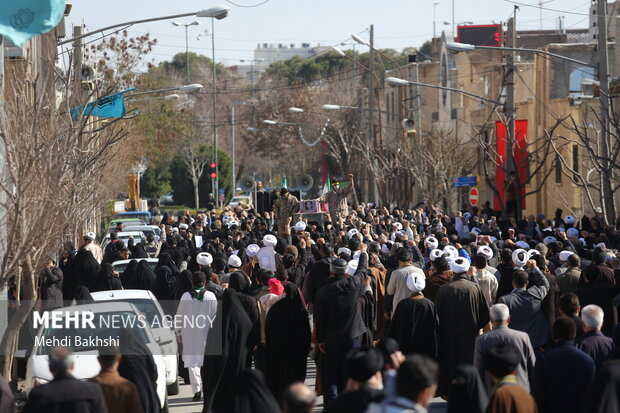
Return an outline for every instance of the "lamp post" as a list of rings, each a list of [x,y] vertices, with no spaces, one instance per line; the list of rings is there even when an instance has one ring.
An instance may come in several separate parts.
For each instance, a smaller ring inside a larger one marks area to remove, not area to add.
[[[201,23],[198,21],[194,21],[190,23],[183,24],[183,23],[177,21],[173,21],[172,24],[175,26],[180,27],[184,27],[185,29],[186,51],[186,64],[187,82],[190,82],[190,65],[189,58],[188,37],[188,27],[191,26],[195,25],[199,25]]]
[[[439,3],[440,2],[434,2],[433,5],[433,38],[437,37],[436,36],[436,8]]]
[[[245,105],[247,102],[234,102],[231,106],[231,117],[232,139],[232,174],[231,172],[232,178],[232,196],[235,197],[236,187],[236,155],[235,132],[235,105]]]
[[[216,176],[212,180],[212,187],[216,195],[217,193],[216,204],[219,208],[220,205],[219,194],[219,170],[217,150],[218,150],[218,141],[216,121],[217,92],[216,83],[217,78],[216,75],[215,47],[214,32],[214,23],[215,19],[221,20],[229,15],[230,8],[226,6],[222,6],[207,10],[198,17],[208,17],[212,19],[212,28],[211,32],[212,48],[212,105],[213,134],[214,154],[215,172]]]
[[[155,90],[134,93],[126,95],[126,99],[131,99],[137,96],[167,92],[176,91],[187,93],[196,92],[204,87],[200,84],[188,84],[190,85],[185,85],[177,87],[166,88]],[[168,95],[167,98],[174,99],[173,95]],[[178,95],[175,96],[178,97]]]
[[[125,26],[129,27],[138,24],[150,22],[154,21],[169,20],[177,18],[188,17],[192,16],[199,17],[204,17],[221,19],[227,16],[230,8],[226,6],[218,6],[212,8],[200,10],[195,12],[185,13],[137,20],[114,24],[103,28],[92,31],[58,42],[58,45],[63,45],[98,33]]]

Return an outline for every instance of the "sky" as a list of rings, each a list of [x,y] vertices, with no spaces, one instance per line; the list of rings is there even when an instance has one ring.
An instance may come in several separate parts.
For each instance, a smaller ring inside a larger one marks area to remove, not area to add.
[[[419,46],[433,36],[434,9],[436,13],[436,34],[451,27],[443,24],[452,20],[452,0],[267,0],[232,0],[235,4],[221,0],[212,1],[182,0],[173,1],[155,0],[107,0],[101,3],[90,0],[70,0],[74,6],[67,20],[67,34],[72,32],[72,26],[84,23],[90,30],[128,21],[190,12],[225,4],[232,9],[227,18],[215,22],[215,38],[216,60],[228,66],[242,64],[240,60],[250,60],[258,43],[283,44],[339,45],[342,49],[352,49],[351,34],[357,34],[364,39],[368,40],[368,27],[373,23],[375,34],[375,47],[400,49]],[[589,0],[518,0],[521,5],[517,13],[517,26],[519,30],[535,30],[541,26],[539,2],[543,1],[542,24],[543,29],[556,29],[559,15],[565,16],[565,28],[587,28]],[[512,15],[516,0],[454,0],[455,23],[471,21],[477,24],[490,24],[494,22],[504,22]],[[159,41],[151,56],[157,62],[169,60],[177,53],[185,51],[185,32],[183,27],[174,27],[169,20],[136,25],[128,29],[131,35],[150,34]],[[198,19],[202,25],[189,27],[189,50],[201,54],[211,56],[211,21],[207,18],[186,17],[178,20],[186,24]],[[366,46],[356,45],[358,51],[367,51]],[[531,8],[523,4],[536,5]]]

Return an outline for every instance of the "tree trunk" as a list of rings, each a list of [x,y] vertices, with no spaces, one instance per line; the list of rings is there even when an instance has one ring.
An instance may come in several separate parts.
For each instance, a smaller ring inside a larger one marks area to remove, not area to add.
[[[194,186],[195,202],[195,208],[198,209],[199,209],[199,184],[198,180],[193,182]]]
[[[10,378],[11,374],[14,357],[14,353],[17,348],[19,332],[24,323],[27,319],[35,304],[34,281],[34,274],[30,271],[25,271],[27,275],[24,281],[24,299],[20,301],[19,307],[11,319],[0,342],[0,371],[5,378]]]

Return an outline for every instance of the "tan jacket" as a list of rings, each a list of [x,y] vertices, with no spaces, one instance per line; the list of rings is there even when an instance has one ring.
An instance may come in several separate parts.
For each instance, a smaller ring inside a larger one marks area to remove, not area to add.
[[[130,381],[120,376],[118,371],[104,370],[97,376],[90,380],[99,384],[103,393],[108,412],[112,413],[143,413],[143,409],[136,386]]]
[[[345,218],[348,214],[348,210],[347,197],[352,193],[354,185],[351,180],[351,184],[345,188],[340,188],[332,187],[330,191],[326,194],[320,197],[318,202],[327,203],[329,212],[333,220],[342,217],[340,218]]]
[[[278,198],[274,204],[273,208],[273,212],[275,220],[280,222],[287,221],[288,216],[292,218],[294,213],[298,211],[299,207],[299,202],[297,198],[292,195],[287,196],[289,197],[282,197]]]

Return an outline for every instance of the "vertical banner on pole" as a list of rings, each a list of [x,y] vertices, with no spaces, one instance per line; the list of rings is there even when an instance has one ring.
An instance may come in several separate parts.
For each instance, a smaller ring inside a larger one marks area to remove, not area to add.
[[[515,141],[514,156],[515,166],[521,185],[522,209],[525,209],[525,186],[523,183],[528,179],[527,172],[527,144],[528,120],[515,120]],[[495,184],[502,200],[506,199],[503,187],[503,183],[506,177],[504,166],[506,162],[506,125],[500,121],[496,121],[496,152],[497,156],[496,161],[498,165],[496,168]],[[497,211],[501,210],[501,203],[497,196],[494,196],[494,200],[493,209]]]

